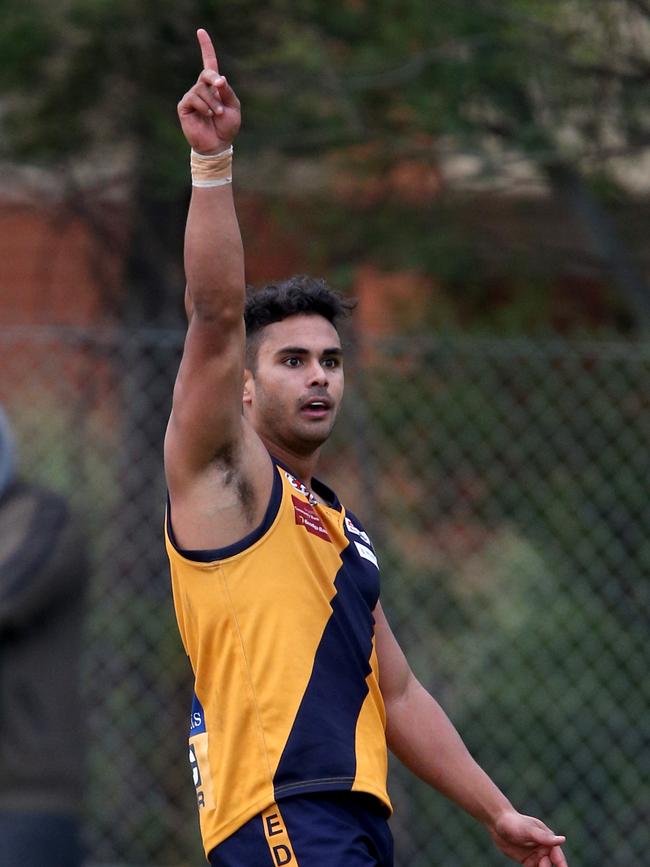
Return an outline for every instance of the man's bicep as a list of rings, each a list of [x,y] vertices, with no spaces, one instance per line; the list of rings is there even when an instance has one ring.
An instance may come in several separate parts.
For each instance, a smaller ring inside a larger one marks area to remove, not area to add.
[[[391,701],[398,700],[404,696],[413,677],[412,673],[407,660],[388,623],[388,622],[379,602],[374,610],[375,624],[375,635],[376,649],[379,665],[379,682],[384,702],[388,705]]]
[[[200,321],[195,315],[190,322],[174,391],[172,410],[167,436],[165,455],[168,471],[198,471],[205,467],[223,450],[235,444],[242,431],[242,397],[244,366],[245,335],[243,320],[230,328],[219,327]]]

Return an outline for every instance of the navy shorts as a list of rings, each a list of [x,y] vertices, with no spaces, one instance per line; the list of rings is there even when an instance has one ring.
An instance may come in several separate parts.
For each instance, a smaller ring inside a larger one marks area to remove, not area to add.
[[[335,792],[304,795],[283,799],[252,819],[210,852],[208,860],[213,867],[314,867],[393,867],[393,840],[387,821],[388,810],[377,798],[361,793]]]

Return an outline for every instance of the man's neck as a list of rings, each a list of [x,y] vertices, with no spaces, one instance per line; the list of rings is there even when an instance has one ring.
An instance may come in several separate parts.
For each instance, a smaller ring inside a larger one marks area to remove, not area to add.
[[[278,460],[287,467],[290,472],[304,484],[311,488],[312,479],[316,469],[320,452],[320,448],[318,448],[312,453],[308,455],[300,455],[271,441],[261,437],[266,447],[272,456]]]

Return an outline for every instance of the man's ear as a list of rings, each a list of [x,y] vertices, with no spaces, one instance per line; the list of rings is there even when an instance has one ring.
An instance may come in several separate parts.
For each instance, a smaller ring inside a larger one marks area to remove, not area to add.
[[[254,395],[255,387],[254,379],[252,371],[247,368],[244,371],[243,398],[243,402],[244,406],[250,406]]]

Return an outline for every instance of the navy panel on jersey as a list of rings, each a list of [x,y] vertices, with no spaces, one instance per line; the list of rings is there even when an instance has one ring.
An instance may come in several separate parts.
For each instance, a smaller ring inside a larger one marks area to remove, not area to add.
[[[366,678],[371,672],[370,658],[372,651],[374,619],[366,597],[365,581],[359,582],[360,558],[354,546],[348,546],[341,554],[342,564],[334,583],[336,593],[331,602],[332,612],[315,655],[312,674],[274,777],[275,799],[313,790],[313,782],[318,781],[318,789],[344,790],[352,787],[356,772],[356,755],[355,744],[357,720],[368,689]],[[319,734],[318,740],[313,737],[316,730]]]

